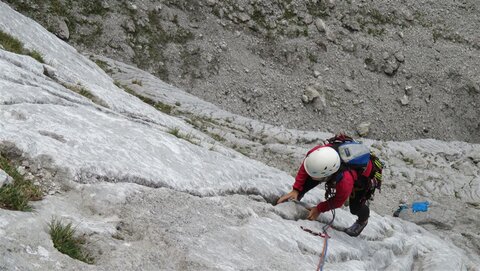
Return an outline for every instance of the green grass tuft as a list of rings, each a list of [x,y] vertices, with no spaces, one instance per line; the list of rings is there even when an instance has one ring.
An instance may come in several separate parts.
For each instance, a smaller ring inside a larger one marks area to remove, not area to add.
[[[190,134],[185,134],[181,133],[178,127],[174,127],[176,128],[172,128],[167,132],[177,137],[178,138],[185,140],[193,144],[198,145],[198,143],[194,141],[194,137]]]
[[[23,44],[17,39],[10,35],[2,31],[0,31],[0,43],[4,48],[6,50],[15,53],[19,54],[23,54],[24,48],[23,49]]]
[[[29,198],[23,193],[21,188],[12,184],[8,184],[0,188],[0,206],[5,209],[23,211],[30,211],[33,209],[29,205]]]
[[[69,89],[95,102],[96,96],[84,87],[80,85],[72,85],[64,83],[61,84],[64,86],[64,87]]]
[[[244,155],[245,156],[250,157],[251,148],[250,150],[250,148],[246,146],[242,147],[237,145],[238,144],[235,144],[231,147],[234,149],[238,152]]]
[[[132,84],[136,84],[140,86],[144,85],[143,84],[142,81],[138,80],[139,79],[134,79],[133,81],[132,79]]]
[[[62,82],[58,82],[66,88],[83,96],[89,99],[94,103],[103,107],[108,108],[109,108],[108,104],[104,101],[91,92],[86,88],[79,83],[76,85],[66,83]]]
[[[131,88],[125,85],[123,85],[118,81],[114,81],[114,84],[123,89],[128,93],[134,96],[135,96],[144,102],[152,106],[156,109],[162,112],[167,114],[171,114],[174,107],[170,105],[163,103],[159,101],[155,101],[152,99],[148,97],[142,95],[136,92]],[[141,81],[135,80],[132,83],[141,85],[142,83]]]
[[[213,133],[209,133],[212,138],[217,141],[221,142],[225,142],[226,140],[226,139],[218,134]]]
[[[173,107],[167,104],[161,103],[162,102],[157,102],[156,101],[155,106],[156,109],[161,111],[167,114],[170,114],[172,111]]]
[[[49,233],[52,239],[55,248],[62,253],[67,255],[73,258],[90,264],[94,264],[94,259],[84,248],[85,240],[82,238],[76,237],[76,229],[72,225],[72,223],[64,224],[60,220],[53,218],[51,222],[48,224],[49,228]]]
[[[13,178],[13,183],[5,185],[0,188],[0,207],[6,209],[22,211],[30,211],[32,208],[28,204],[30,200],[38,200],[42,199],[43,195],[41,190],[38,186],[34,185],[31,181],[25,180],[11,164],[7,159],[0,155],[0,168]]]
[[[24,48],[23,44],[19,40],[12,36],[0,30],[0,43],[3,47],[6,50],[17,54],[21,54],[30,56],[35,59],[41,63],[45,63],[45,62],[42,56],[39,52],[34,50],[32,51],[29,50]]]
[[[42,55],[41,55],[38,51],[34,50],[29,52],[26,54],[30,56],[39,62],[41,63],[45,63],[45,62]]]
[[[98,66],[103,70],[108,73],[109,72],[111,71],[110,67],[107,63],[107,62],[97,59],[94,60],[97,65]]]
[[[171,128],[168,132],[173,135],[177,137],[178,138],[182,137],[180,135],[180,133],[179,128],[175,127],[176,128]]]

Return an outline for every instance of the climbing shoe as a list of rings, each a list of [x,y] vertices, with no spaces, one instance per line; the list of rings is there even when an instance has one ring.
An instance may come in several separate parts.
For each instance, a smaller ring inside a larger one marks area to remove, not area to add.
[[[346,229],[345,230],[346,233],[351,236],[356,237],[361,233],[368,223],[368,220],[364,222],[360,222],[357,220],[352,226]]]

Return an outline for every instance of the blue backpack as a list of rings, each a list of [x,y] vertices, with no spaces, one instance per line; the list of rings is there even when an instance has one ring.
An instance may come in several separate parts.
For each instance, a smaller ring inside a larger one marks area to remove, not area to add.
[[[335,148],[339,155],[342,162],[347,168],[362,169],[366,168],[371,157],[370,151],[368,147],[358,142],[354,141],[347,141],[340,144]]]

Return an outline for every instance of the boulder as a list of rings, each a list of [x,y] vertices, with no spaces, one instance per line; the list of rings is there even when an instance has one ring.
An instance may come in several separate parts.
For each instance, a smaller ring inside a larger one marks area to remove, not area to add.
[[[136,31],[135,23],[131,20],[129,19],[125,21],[120,25],[128,32],[131,33],[135,33]]]
[[[304,103],[308,103],[312,102],[312,101],[320,96],[319,92],[312,86],[307,86],[302,96],[302,100]]]
[[[355,88],[352,81],[347,79],[347,80],[344,81],[344,90],[348,92],[350,92],[354,91]]]
[[[325,23],[322,19],[318,18],[315,21],[315,25],[318,31],[322,33],[326,32],[327,28]]]
[[[383,70],[385,74],[390,75],[390,76],[395,74],[398,69],[400,65],[396,58],[394,57],[389,57],[385,62],[383,66]]]
[[[357,130],[356,128],[358,134],[363,137],[367,136],[369,132],[369,127],[370,129],[371,123],[369,122],[362,122],[357,126]]]
[[[58,37],[63,40],[68,40],[70,35],[68,26],[64,19],[56,17],[52,19],[51,26],[52,29],[54,34]]]
[[[405,86],[405,93],[407,96],[411,96],[413,93],[413,87],[411,86],[407,86],[409,85]]]
[[[57,70],[51,66],[49,65],[44,64],[43,66],[44,70],[43,74],[55,80],[57,79]]]
[[[307,25],[311,24],[313,22],[313,18],[310,14],[306,14],[303,19],[303,22]]]
[[[469,93],[474,93],[479,94],[480,92],[480,88],[478,83],[474,81],[470,80],[469,79],[465,85],[466,89]]]
[[[0,187],[5,186],[3,185],[11,184],[13,182],[13,178],[9,176],[6,172],[1,169],[0,170]]]
[[[401,52],[396,52],[394,55],[396,59],[400,62],[404,62],[405,60],[404,54]]]
[[[350,39],[345,39],[342,43],[341,45],[343,50],[347,52],[351,52],[351,53],[356,51],[356,44]]]
[[[219,2],[216,0],[207,0],[206,2],[208,6],[214,6]]]
[[[333,9],[336,5],[336,1],[334,0],[326,0],[325,2],[329,8]]]
[[[236,16],[240,21],[244,23],[250,21],[251,18],[250,17],[248,14],[242,12],[242,13],[237,14]]]

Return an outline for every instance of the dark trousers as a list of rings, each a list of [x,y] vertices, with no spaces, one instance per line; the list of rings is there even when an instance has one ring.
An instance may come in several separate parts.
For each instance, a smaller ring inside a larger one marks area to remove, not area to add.
[[[366,198],[365,198],[367,190],[366,191],[367,179],[362,176],[357,180],[355,182],[354,187],[350,195],[349,200],[349,204],[350,212],[358,217],[358,222],[364,222],[368,219],[370,210],[369,209]],[[308,178],[305,182],[303,187],[303,191],[299,193],[298,199],[300,201],[307,192],[315,187],[321,183],[312,179]]]
[[[356,181],[352,192],[349,199],[349,207],[351,213],[358,216],[358,222],[364,222],[368,220],[370,211],[368,206],[366,197],[367,189],[367,180],[365,176],[360,176],[358,180]]]

